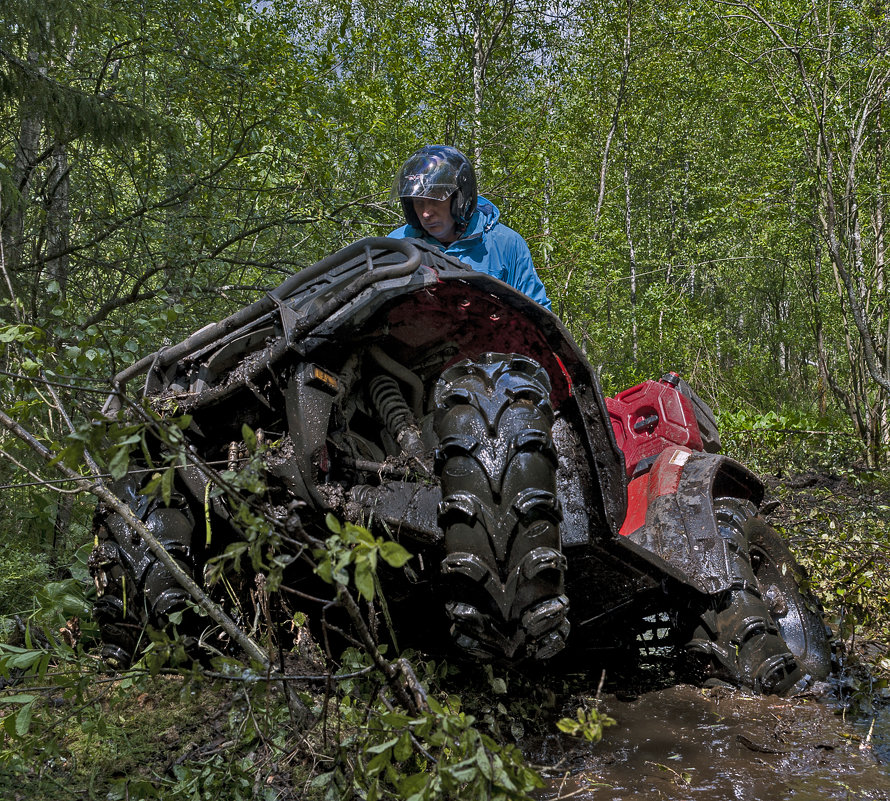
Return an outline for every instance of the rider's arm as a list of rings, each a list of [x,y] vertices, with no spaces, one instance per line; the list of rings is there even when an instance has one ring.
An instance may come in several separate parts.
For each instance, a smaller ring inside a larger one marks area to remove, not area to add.
[[[508,256],[509,262],[508,269],[509,283],[516,288],[549,310],[551,306],[546,290],[534,267],[530,251],[526,242],[517,232],[510,247]]]

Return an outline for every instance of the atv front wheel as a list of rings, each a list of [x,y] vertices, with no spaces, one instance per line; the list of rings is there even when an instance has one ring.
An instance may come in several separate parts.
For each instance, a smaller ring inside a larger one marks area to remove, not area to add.
[[[757,515],[756,507],[748,501],[730,497],[714,499],[714,512],[728,568],[733,576],[732,587],[711,599],[711,607],[704,612],[686,649],[703,673],[700,678],[743,686],[765,694],[785,694],[806,683],[809,654],[818,650],[811,641],[812,629],[807,627],[806,632],[792,636],[789,643],[783,636],[786,631],[791,635],[795,615],[802,620],[803,596],[799,591],[788,608],[795,609],[790,620],[785,616],[774,617],[781,609],[774,579],[779,572],[774,538],[763,536],[764,528],[770,529]],[[791,559],[787,567],[802,573],[802,569]],[[782,588],[791,599],[790,583],[782,582]],[[773,604],[769,594],[776,596],[777,603]]]
[[[465,361],[446,369],[436,387],[438,449],[436,463],[443,493],[437,521],[444,532],[446,554],[441,569],[452,634],[458,646],[475,657],[519,660],[528,656],[545,660],[563,648],[570,628],[567,620],[568,600],[563,593],[565,559],[560,550],[559,526],[561,513],[556,491],[556,453],[552,438],[553,412],[549,398],[550,384],[547,374],[535,361],[520,355],[488,353],[475,362]]]

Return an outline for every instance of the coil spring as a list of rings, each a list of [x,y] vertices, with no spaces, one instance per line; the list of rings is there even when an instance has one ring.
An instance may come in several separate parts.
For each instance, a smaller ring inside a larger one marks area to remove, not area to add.
[[[395,437],[407,426],[414,422],[413,415],[399,387],[398,382],[390,375],[377,375],[370,383],[370,394],[372,402],[378,411],[389,433]]]

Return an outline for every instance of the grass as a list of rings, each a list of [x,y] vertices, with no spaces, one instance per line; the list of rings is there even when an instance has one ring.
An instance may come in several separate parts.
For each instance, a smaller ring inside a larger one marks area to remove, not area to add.
[[[193,675],[152,675],[132,673],[111,677],[94,676],[83,691],[46,695],[35,712],[28,737],[12,739],[7,731],[1,750],[6,761],[0,764],[0,796],[8,801],[61,801],[65,799],[174,799],[283,798],[281,785],[301,786],[309,774],[300,763],[276,764],[288,755],[282,736],[287,730],[287,711],[280,694],[258,689],[247,691],[242,685],[221,681],[200,681]],[[260,795],[254,796],[255,786],[262,775]]]

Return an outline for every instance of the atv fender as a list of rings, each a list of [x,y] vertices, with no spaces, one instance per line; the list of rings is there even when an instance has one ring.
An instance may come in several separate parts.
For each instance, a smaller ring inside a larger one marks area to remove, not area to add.
[[[317,490],[313,474],[313,463],[319,459],[325,444],[329,420],[338,388],[336,378],[311,364],[304,364],[289,381],[286,390],[286,412],[289,434],[294,446],[294,457],[279,467],[278,474],[295,497],[316,503],[320,508],[328,508],[329,504]]]
[[[685,583],[706,594],[716,594],[736,586],[741,577],[735,575],[737,560],[732,558],[730,551],[747,544],[732,542],[720,536],[714,511],[714,498],[729,496],[751,501],[758,507],[764,495],[763,485],[756,476],[735,460],[722,455],[693,451],[681,446],[673,446],[663,451],[648,472],[633,479],[628,486],[628,511],[619,534],[673,567]]]

